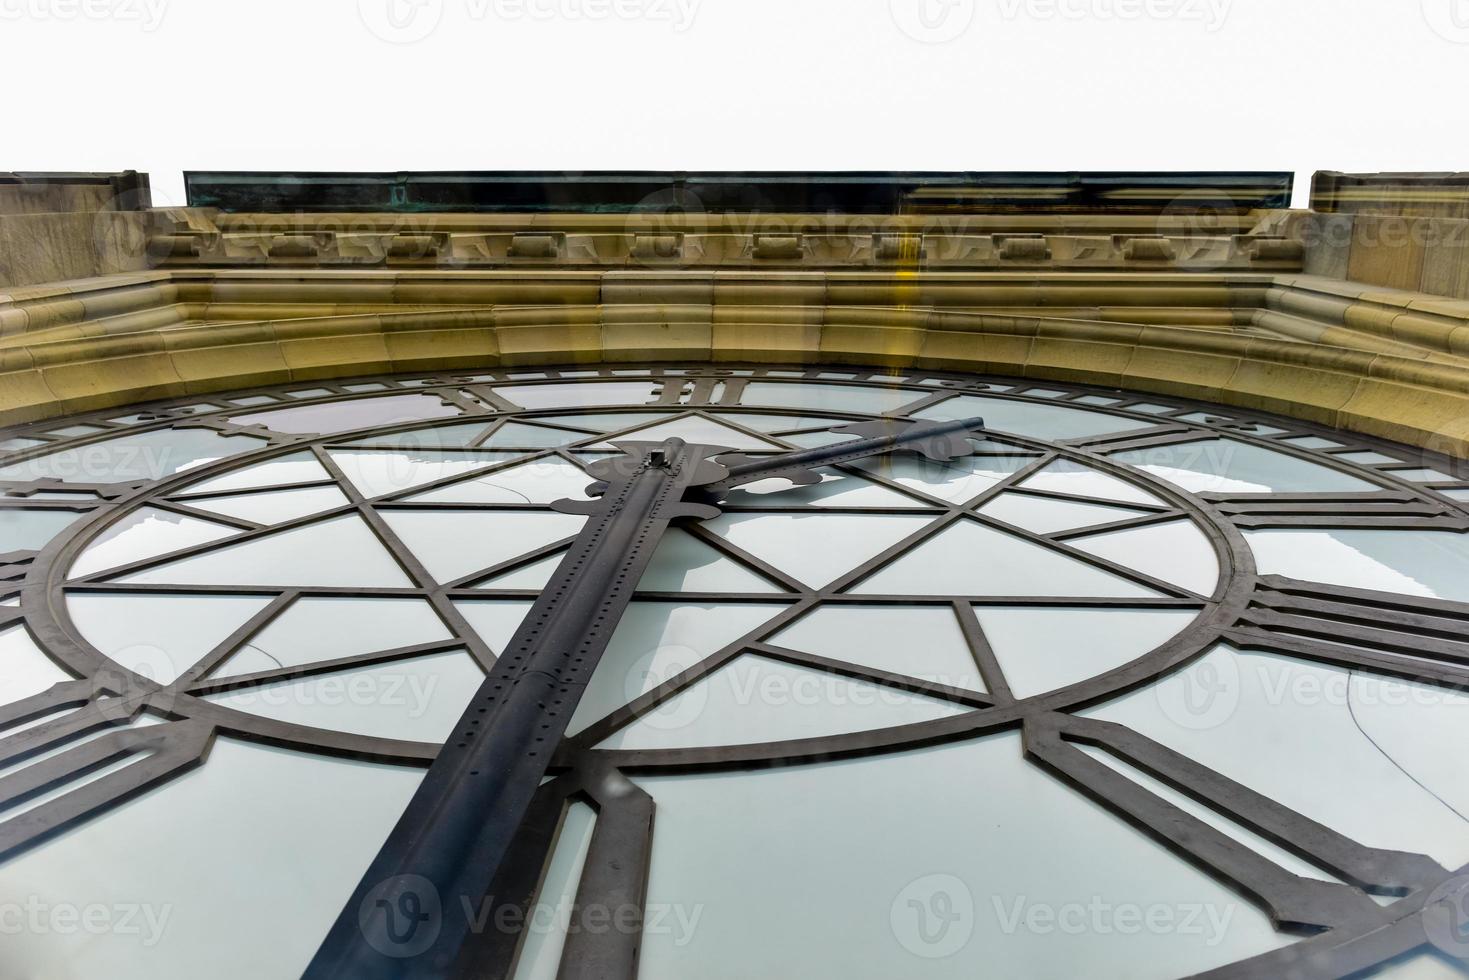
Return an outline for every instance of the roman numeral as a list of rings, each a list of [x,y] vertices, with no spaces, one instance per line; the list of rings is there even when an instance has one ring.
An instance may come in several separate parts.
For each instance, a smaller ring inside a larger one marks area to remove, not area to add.
[[[1255,593],[1234,627],[1224,632],[1224,638],[1238,645],[1333,663],[1366,668],[1415,680],[1469,688],[1469,605],[1444,600],[1419,598],[1268,576],[1261,578]]]
[[[1024,733],[1026,754],[1206,871],[1232,883],[1266,910],[1278,928],[1314,929],[1364,926],[1378,917],[1381,911],[1366,892],[1395,895],[1437,885],[1449,873],[1426,856],[1366,847],[1123,726],[1052,713],[1026,722]],[[1283,848],[1340,880],[1334,883],[1295,875],[1260,852],[1156,794],[1138,781],[1081,749],[1084,744],[1101,750],[1121,763],[1166,783],[1236,825]]]
[[[1454,509],[1407,492],[1384,491],[1370,494],[1274,494],[1270,495],[1207,493],[1200,495],[1212,503],[1237,526],[1248,529],[1279,529],[1349,527],[1469,531],[1469,519]]]
[[[31,764],[0,779],[0,814],[47,792],[78,782],[84,777],[136,755],[137,759],[0,823],[0,855],[10,855],[53,834],[88,819],[201,763],[214,736],[213,725],[196,721],[179,721],[141,728],[120,729],[83,742],[59,754]],[[114,705],[94,701],[68,716],[0,741],[0,762],[13,762],[120,722],[118,712],[137,711],[136,705]]]

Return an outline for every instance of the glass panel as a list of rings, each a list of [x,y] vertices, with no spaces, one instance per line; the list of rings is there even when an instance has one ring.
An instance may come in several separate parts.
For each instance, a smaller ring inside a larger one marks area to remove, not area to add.
[[[1284,443],[1302,448],[1314,450],[1329,450],[1342,448],[1341,443],[1332,440],[1314,436],[1287,438]]]
[[[749,413],[717,412],[717,416],[761,432],[774,433],[821,427],[829,428],[844,425],[851,424],[851,420],[844,420],[822,416],[797,416]],[[915,398],[924,396],[915,393]]]
[[[1145,515],[1146,511],[1010,493],[1004,493],[979,509],[979,513],[1038,534],[1046,534],[1098,525]]]
[[[17,626],[0,633],[0,705],[6,705],[42,693],[54,684],[72,679],[70,675],[48,658],[36,645],[25,628]]]
[[[52,453],[0,468],[0,480],[30,481],[52,479],[73,483],[110,483],[154,480],[220,459],[264,447],[264,440],[242,436],[223,436],[208,430],[187,429],[183,430],[162,430],[135,434]]]
[[[245,407],[253,407],[261,405],[277,403],[278,399],[272,396],[264,395],[256,395],[254,396],[245,396],[226,399],[230,403]],[[356,386],[342,386],[348,390],[359,390]]]
[[[482,419],[478,421],[421,429],[390,435],[376,435],[343,443],[349,446],[361,445],[399,447],[413,449],[444,447],[466,447],[490,426],[491,419]]]
[[[436,395],[404,394],[380,397],[352,399],[316,405],[289,408],[232,417],[232,421],[242,426],[262,425],[279,432],[296,433],[330,433],[463,415],[459,408],[445,404]]]
[[[120,579],[128,583],[159,584],[407,588],[411,584],[395,561],[359,517],[349,516],[261,536],[256,539],[172,562]]]
[[[974,596],[1156,597],[1157,593],[1051,549],[966,520],[947,529],[850,590],[855,593]]]
[[[681,604],[634,601],[620,622],[571,720],[568,731],[573,736],[626,703],[659,686],[758,629],[760,625],[779,615],[786,607],[775,604]]]
[[[533,604],[530,600],[475,600],[471,601],[456,601],[455,606],[478,635],[497,655],[502,653]]]
[[[650,906],[686,911],[661,930],[644,930],[640,980],[745,980],[752,977],[836,977],[853,980],[1086,977],[1090,980],[1160,980],[1193,974],[1289,944],[1252,905],[1143,834],[1023,759],[1019,734],[1009,734],[955,745],[859,760],[755,772],[639,778],[658,806],[647,900]],[[1137,923],[1167,919],[1168,928],[1124,928],[1123,911]],[[1196,929],[1177,928],[1186,909],[1201,910]],[[1103,909],[1104,925],[1092,928],[1088,902]],[[1060,927],[1079,920],[1089,927]]]
[[[0,893],[29,897],[43,909],[79,909],[82,923],[97,912],[107,919],[108,928],[23,930],[6,937],[6,969],[22,977],[105,977],[127,980],[201,976],[201,966],[213,980],[247,980],[300,975],[423,776],[420,769],[325,758],[222,738],[215,742],[206,764],[0,865]],[[269,936],[269,942],[241,942],[246,935]]]
[[[336,487],[318,487],[276,491],[225,497],[210,498],[191,502],[193,507],[267,525],[285,522],[347,505],[348,499]]]
[[[1120,479],[1070,460],[1060,460],[1051,464],[1019,485],[1025,488],[1130,503],[1157,505],[1163,503],[1160,499]]]
[[[84,436],[96,434],[105,431],[103,428],[90,425],[73,425],[48,431],[49,436],[61,438],[78,438]]]
[[[857,508],[923,508],[929,505],[853,475],[824,468],[816,471],[824,482],[812,486],[796,487],[787,479],[769,479],[748,484],[729,493],[723,503],[735,506],[757,507],[763,505]]]
[[[352,451],[338,450],[330,453],[332,459],[365,497],[378,497],[517,458],[516,454],[442,451],[425,450],[379,451],[362,450]]]
[[[479,589],[533,590],[543,589],[565,556],[566,552],[560,552],[514,571],[495,576],[475,584],[473,587]]]
[[[1189,520],[1175,522],[1074,539],[1067,542],[1079,550],[1101,557],[1171,584],[1178,585],[1204,596],[1212,595],[1219,578],[1219,567],[1216,554],[1208,538]]]
[[[68,575],[73,578],[87,575],[239,534],[239,529],[172,513],[151,507],[145,507],[116,521],[94,539],[77,558]]]
[[[1085,395],[1074,400],[1078,403],[1102,407],[1110,407],[1118,404],[1119,399],[1113,397],[1094,395]]]
[[[1460,501],[1469,501],[1469,489],[1450,489],[1448,490],[1438,491],[1451,498]]]
[[[931,519],[916,516],[822,514],[743,514],[730,514],[705,522],[706,527],[764,561],[812,587],[821,587],[844,575],[925,526]]]
[[[344,390],[354,392],[361,392],[387,390],[388,385],[380,382],[367,382],[363,383],[345,384],[341,386]]]
[[[1192,492],[1278,493],[1374,491],[1378,487],[1321,465],[1256,446],[1227,439],[1219,439],[1113,454],[1113,460],[1135,466]]]
[[[582,469],[560,458],[546,458],[451,485],[409,498],[414,501],[454,503],[529,503],[548,504],[561,499],[589,500],[584,490],[594,482]]]
[[[511,421],[498,430],[483,445],[492,448],[508,448],[533,449],[554,448],[577,442],[582,442],[594,437],[582,433],[538,426],[528,425]]]
[[[321,388],[313,388],[291,391],[286,393],[288,397],[300,399],[306,399],[331,396],[333,393],[327,389]]]
[[[1377,747],[1354,719],[1351,670],[1253,651],[1237,652],[1222,646],[1181,672],[1088,712],[1090,716],[1122,724],[1366,846],[1428,854],[1452,869],[1469,862],[1469,837],[1464,819],[1419,785],[1388,752],[1402,751],[1402,746]],[[1424,725],[1412,736],[1418,750],[1411,762],[1450,753],[1433,725]],[[1445,700],[1442,691],[1423,687],[1415,696]],[[1415,724],[1421,710],[1411,701],[1403,707]],[[1464,722],[1459,719],[1454,742],[1465,737]]]
[[[528,910],[524,929],[525,937],[515,965],[514,980],[556,980],[568,930],[575,911],[574,904],[578,887],[595,828],[596,814],[586,803],[574,802],[567,808],[555,844],[552,858],[545,872],[535,902]]]
[[[1368,466],[1400,464],[1404,461],[1402,460],[1373,451],[1362,451],[1337,454],[1336,458]]]
[[[271,601],[269,596],[118,594],[73,593],[67,596],[67,609],[81,636],[106,657],[132,671],[160,683],[169,683],[205,656]]]
[[[1379,751],[1410,775],[1414,781],[1460,815],[1469,814],[1469,755],[1458,749],[1469,742],[1469,693],[1356,671],[1349,676],[1349,701],[1352,718]]]
[[[57,535],[86,515],[74,511],[29,509],[0,509],[0,554],[18,551],[40,551]]]
[[[671,438],[679,438],[691,444],[716,445],[738,450],[773,451],[781,448],[774,443],[748,435],[709,419],[689,417],[639,429],[616,437],[617,442],[634,441],[656,442]],[[590,447],[602,449],[615,448],[611,442],[603,442]]]
[[[646,592],[701,592],[770,593],[782,591],[776,586],[690,534],[675,528],[669,528],[660,542],[652,560],[638,585],[638,590]]]
[[[1458,482],[1454,476],[1437,470],[1429,469],[1413,469],[1409,470],[1393,470],[1390,475],[1399,479],[1424,483],[1445,483]]]
[[[306,596],[297,600],[210,676],[220,677],[241,675],[383,651],[451,638],[446,626],[426,601],[415,599],[386,599]]]
[[[971,709],[953,703],[751,655],[744,655],[604,740],[598,748],[636,750],[748,744],[812,738],[912,724],[961,714]]]
[[[0,441],[0,451],[11,452],[40,446],[45,444],[45,440],[17,437]]]
[[[814,384],[806,383],[796,384],[754,381],[747,384],[740,403],[747,406],[767,406],[805,410],[846,412],[879,415],[889,413],[927,397],[921,392],[868,387]]]
[[[301,452],[250,466],[189,486],[185,492],[190,495],[208,493],[266,488],[292,484],[330,481],[331,477],[310,452]]]
[[[981,456],[963,458],[947,463],[940,463],[914,456],[902,455],[864,461],[855,465],[912,489],[956,503],[970,500],[1033,462],[1033,457],[1017,456]]]
[[[463,511],[435,510],[383,512],[386,521],[438,582],[445,583],[499,564],[577,534],[587,518],[548,511]]]
[[[612,405],[635,405],[652,403],[657,396],[657,383],[649,381],[616,382],[605,381],[568,384],[552,384],[508,386],[499,386],[495,390],[499,396],[526,409],[544,409],[568,407]]]
[[[1424,597],[1469,601],[1469,537],[1457,533],[1420,530],[1325,529],[1304,531],[1277,530],[1245,532],[1245,537],[1255,555],[1261,575],[1281,575],[1302,580]]]
[[[942,607],[854,606],[844,605],[823,605],[771,639],[770,644],[953,687],[982,692],[986,690],[952,608]]]
[[[1048,440],[1083,438],[1150,427],[1152,423],[1132,418],[1110,415],[1065,406],[1032,403],[966,395],[957,397],[915,413],[916,418],[950,420],[977,417],[984,418],[987,430],[1028,436]]]
[[[295,724],[385,738],[438,743],[448,738],[485,676],[471,657],[461,650],[443,654],[389,663],[374,667],[338,671],[309,678],[208,696],[206,700],[255,715]]]
[[[1128,664],[1162,645],[1186,628],[1200,614],[1196,610],[1093,609],[977,606],[975,612],[1006,678],[1017,697],[1028,697],[1063,688]]]

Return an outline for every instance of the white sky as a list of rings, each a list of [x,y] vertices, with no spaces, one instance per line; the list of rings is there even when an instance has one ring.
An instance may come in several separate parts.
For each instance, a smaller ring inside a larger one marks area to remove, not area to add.
[[[250,0],[0,0],[0,170],[148,170],[158,203],[181,203],[184,169],[1279,169],[1299,172],[1298,203],[1313,170],[1469,170],[1465,67],[1469,65],[1469,0]]]

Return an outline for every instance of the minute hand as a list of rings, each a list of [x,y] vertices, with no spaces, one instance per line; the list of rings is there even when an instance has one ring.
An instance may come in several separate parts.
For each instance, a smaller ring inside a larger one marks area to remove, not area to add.
[[[709,499],[717,499],[730,489],[750,483],[773,478],[786,478],[799,485],[811,485],[822,481],[815,468],[860,460],[899,451],[910,451],[940,462],[970,455],[975,451],[968,438],[982,431],[984,423],[982,417],[950,421],[918,422],[886,420],[853,424],[831,431],[859,436],[856,440],[768,457],[752,457],[740,455],[722,455],[717,460],[729,471],[727,477],[698,488],[698,493]]]

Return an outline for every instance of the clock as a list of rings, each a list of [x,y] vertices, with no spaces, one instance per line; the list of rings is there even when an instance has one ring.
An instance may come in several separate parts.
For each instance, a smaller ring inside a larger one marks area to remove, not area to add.
[[[1469,851],[1469,696],[1469,473],[1454,459],[1258,412],[1095,388],[931,372],[660,365],[383,378],[259,389],[42,423],[0,434],[0,665],[0,819],[0,904],[28,922],[10,944],[20,969],[56,976],[330,976],[334,941],[365,946],[383,974],[595,977],[1105,977],[1454,976],[1462,969]],[[375,859],[432,784],[435,761],[494,737],[475,714],[597,522],[608,473],[650,446],[705,447],[714,463],[760,462],[852,446],[881,426],[939,426],[976,419],[960,455],[885,452],[726,487],[651,539],[578,682],[549,690],[523,749],[541,758],[483,890],[449,895],[428,876],[372,877]]]

